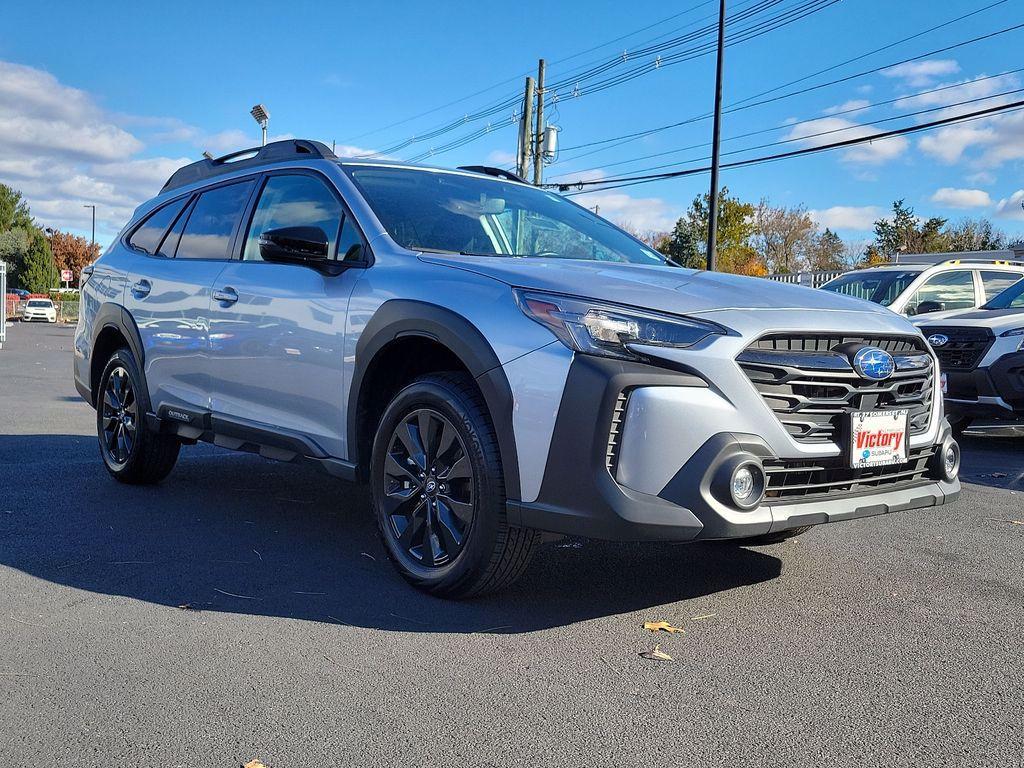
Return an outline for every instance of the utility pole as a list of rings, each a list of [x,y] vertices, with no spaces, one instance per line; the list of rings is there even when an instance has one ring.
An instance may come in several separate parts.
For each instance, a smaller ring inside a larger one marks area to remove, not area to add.
[[[718,31],[717,63],[712,150],[712,161],[709,206],[709,224],[707,248],[707,270],[714,271],[716,267],[716,251],[717,245],[719,156],[721,120],[721,111],[723,88],[724,45],[726,6],[726,0],[720,0]]]
[[[520,124],[519,147],[517,162],[517,174],[524,179],[528,177],[530,160],[533,147],[533,104],[535,92],[535,82],[533,77],[526,77],[522,119]]]
[[[545,75],[546,63],[544,59],[539,59],[536,93],[537,104],[536,115],[536,129],[533,137],[534,157],[534,173],[533,184],[539,186],[542,182],[543,160],[543,145],[545,128],[544,123],[544,115]]]

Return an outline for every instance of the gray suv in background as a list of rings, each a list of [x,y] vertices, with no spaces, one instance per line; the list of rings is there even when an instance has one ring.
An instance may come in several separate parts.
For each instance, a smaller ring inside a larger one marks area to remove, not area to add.
[[[448,597],[474,596],[506,586],[522,572],[544,532],[623,540],[700,540],[780,541],[820,523],[943,504],[959,495],[959,451],[943,415],[935,358],[918,330],[887,309],[845,296],[757,279],[681,269],[600,217],[557,194],[532,187],[503,171],[481,167],[446,170],[372,160],[340,160],[319,142],[294,140],[186,166],[174,174],[157,197],[143,205],[87,275],[74,347],[74,376],[79,393],[96,408],[100,452],[107,471],[124,483],[154,483],[170,473],[182,445],[202,440],[284,461],[312,462],[339,478],[369,482],[382,541],[399,572],[415,586]]]

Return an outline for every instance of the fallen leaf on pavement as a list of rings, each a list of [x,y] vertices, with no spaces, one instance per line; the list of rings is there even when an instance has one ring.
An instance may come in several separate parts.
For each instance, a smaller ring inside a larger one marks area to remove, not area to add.
[[[663,661],[673,661],[673,657],[661,650],[659,644],[656,644],[653,650],[640,652],[639,655],[644,658],[647,659]]]
[[[652,632],[662,631],[670,633],[684,633],[683,629],[672,625],[665,621],[659,621],[657,622],[646,622],[643,624],[643,628]]]
[[[244,764],[242,768],[267,768],[267,766],[258,759],[254,759]]]

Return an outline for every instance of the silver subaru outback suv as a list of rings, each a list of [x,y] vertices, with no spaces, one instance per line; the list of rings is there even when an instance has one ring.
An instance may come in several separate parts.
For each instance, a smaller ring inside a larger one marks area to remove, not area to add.
[[[142,205],[86,277],[75,341],[74,378],[80,394],[96,409],[100,455],[110,475],[125,483],[154,483],[168,476],[182,446],[201,440],[283,461],[310,462],[345,480],[368,482],[383,544],[401,575],[419,588],[450,597],[474,596],[506,586],[522,572],[545,532],[627,541],[727,539],[774,543],[822,523],[945,504],[959,496],[959,450],[943,414],[935,357],[917,329],[885,309],[860,300],[766,280],[682,269],[588,210],[494,168],[446,170],[371,160],[340,160],[319,142],[293,140],[187,166],[174,173],[158,196]]]

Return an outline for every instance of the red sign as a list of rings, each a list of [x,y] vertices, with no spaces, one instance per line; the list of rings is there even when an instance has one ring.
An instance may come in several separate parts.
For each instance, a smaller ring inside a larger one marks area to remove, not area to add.
[[[61,270],[61,280],[64,282],[71,282],[73,279],[73,274],[71,270],[63,269],[65,270]]]

